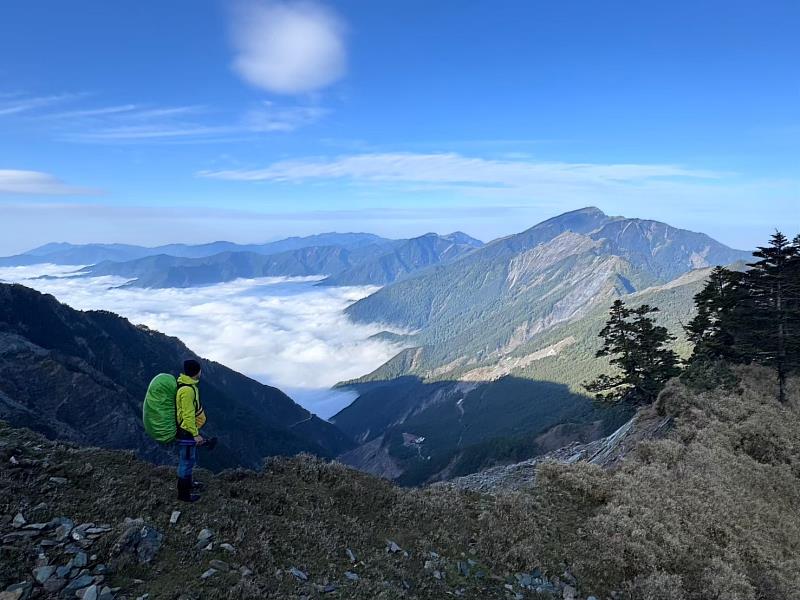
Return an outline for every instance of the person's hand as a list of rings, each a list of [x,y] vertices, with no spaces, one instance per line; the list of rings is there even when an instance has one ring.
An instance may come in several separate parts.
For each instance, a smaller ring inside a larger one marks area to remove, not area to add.
[[[202,436],[198,435],[196,436],[194,436],[194,440],[198,446],[203,444],[205,441],[205,440]]]

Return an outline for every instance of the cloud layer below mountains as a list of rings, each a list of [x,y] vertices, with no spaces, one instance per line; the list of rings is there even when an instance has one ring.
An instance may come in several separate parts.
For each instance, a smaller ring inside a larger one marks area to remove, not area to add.
[[[82,279],[61,276],[73,268],[37,265],[33,267],[0,268],[0,280],[20,283],[50,294],[76,309],[106,309],[167,334],[179,337],[195,352],[285,391],[307,408],[326,419],[354,399],[352,394],[328,389],[337,382],[362,375],[374,369],[399,351],[399,347],[368,338],[384,328],[378,325],[353,324],[343,313],[344,307],[377,289],[373,287],[313,287],[314,278],[270,278],[244,280],[193,289],[111,289],[125,280],[114,277]],[[47,279],[35,279],[41,275],[55,276]]]

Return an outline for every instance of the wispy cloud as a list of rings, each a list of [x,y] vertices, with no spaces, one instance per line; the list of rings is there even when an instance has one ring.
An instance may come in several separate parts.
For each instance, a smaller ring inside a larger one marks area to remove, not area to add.
[[[82,95],[78,94],[63,94],[35,97],[18,94],[9,94],[0,98],[5,98],[5,100],[0,102],[0,116],[5,116],[31,112],[76,99]]]
[[[241,126],[244,131],[263,132],[286,132],[293,131],[301,127],[312,124],[328,114],[329,110],[316,106],[292,106],[286,107],[277,105],[273,102],[265,101],[260,106],[245,113]]]
[[[247,139],[270,133],[285,133],[310,125],[325,116],[329,112],[322,107],[314,105],[286,105],[265,101],[235,113],[215,110],[203,105],[158,106],[134,103],[70,108],[60,106],[86,95],[64,94],[40,98],[16,96],[4,103],[0,101],[0,119],[18,117],[29,126],[46,125],[48,133],[66,141],[90,143],[187,143]]]
[[[274,93],[293,94],[312,92],[326,87],[341,78],[346,70],[346,54],[343,22],[334,12],[318,3],[309,1],[242,0],[234,11],[232,27],[233,41],[236,51],[233,68],[246,81],[258,87]]]
[[[262,381],[290,391],[295,399],[320,416],[329,417],[353,399],[351,395],[331,393],[329,388],[339,380],[357,377],[373,370],[399,351],[399,347],[371,338],[383,326],[356,324],[350,321],[343,312],[345,307],[376,289],[372,287],[315,287],[308,281],[274,278],[238,281],[193,289],[189,293],[181,289],[142,290],[133,288],[107,289],[125,280],[107,277],[83,279],[68,278],[34,279],[41,274],[56,275],[65,273],[65,268],[39,265],[35,267],[0,268],[0,280],[16,281],[54,295],[60,300],[78,309],[106,309],[170,335],[177,336],[196,352]]]
[[[635,184],[665,178],[720,179],[723,174],[705,170],[692,169],[674,165],[650,164],[607,164],[548,162],[529,160],[497,160],[462,156],[454,153],[417,154],[413,153],[369,153],[326,159],[315,158],[277,162],[260,169],[201,171],[200,176],[219,179],[249,181],[297,182],[316,180],[346,179],[358,182],[396,183],[527,190],[553,185],[570,186],[590,186]]]
[[[0,194],[21,195],[85,195],[98,194],[98,190],[82,187],[73,186],[65,183],[53,175],[38,171],[22,170],[0,169]]]

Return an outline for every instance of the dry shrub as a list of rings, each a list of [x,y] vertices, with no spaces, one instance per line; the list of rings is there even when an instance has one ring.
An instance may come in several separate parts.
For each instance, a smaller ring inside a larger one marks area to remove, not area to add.
[[[755,600],[755,591],[748,579],[742,572],[737,571],[729,564],[716,557],[702,575],[702,584],[709,600]]]
[[[797,383],[793,381],[789,389],[795,394],[784,407],[775,400],[775,373],[763,368],[745,367],[735,369],[738,386],[698,391],[676,380],[670,382],[659,400],[661,411],[676,416],[676,426],[668,439],[641,443],[616,472],[609,475],[574,466],[543,465],[538,475],[539,488],[534,494],[536,508],[550,524],[550,529],[561,541],[562,559],[571,564],[584,592],[604,595],[623,590],[632,598],[783,600],[800,597],[800,570],[793,555],[800,546],[800,442],[800,415]],[[532,552],[547,557],[558,542],[538,532]]]
[[[683,582],[681,576],[668,574],[664,572],[655,572],[648,575],[637,576],[633,581],[626,585],[625,596],[627,600],[684,600]]]

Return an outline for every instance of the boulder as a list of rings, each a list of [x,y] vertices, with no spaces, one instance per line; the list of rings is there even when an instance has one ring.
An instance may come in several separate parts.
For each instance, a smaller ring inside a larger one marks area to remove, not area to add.
[[[123,563],[134,558],[140,564],[145,564],[151,562],[158,552],[163,542],[164,535],[152,526],[136,521],[131,521],[125,530],[112,547],[111,556],[116,559],[116,563]]]

